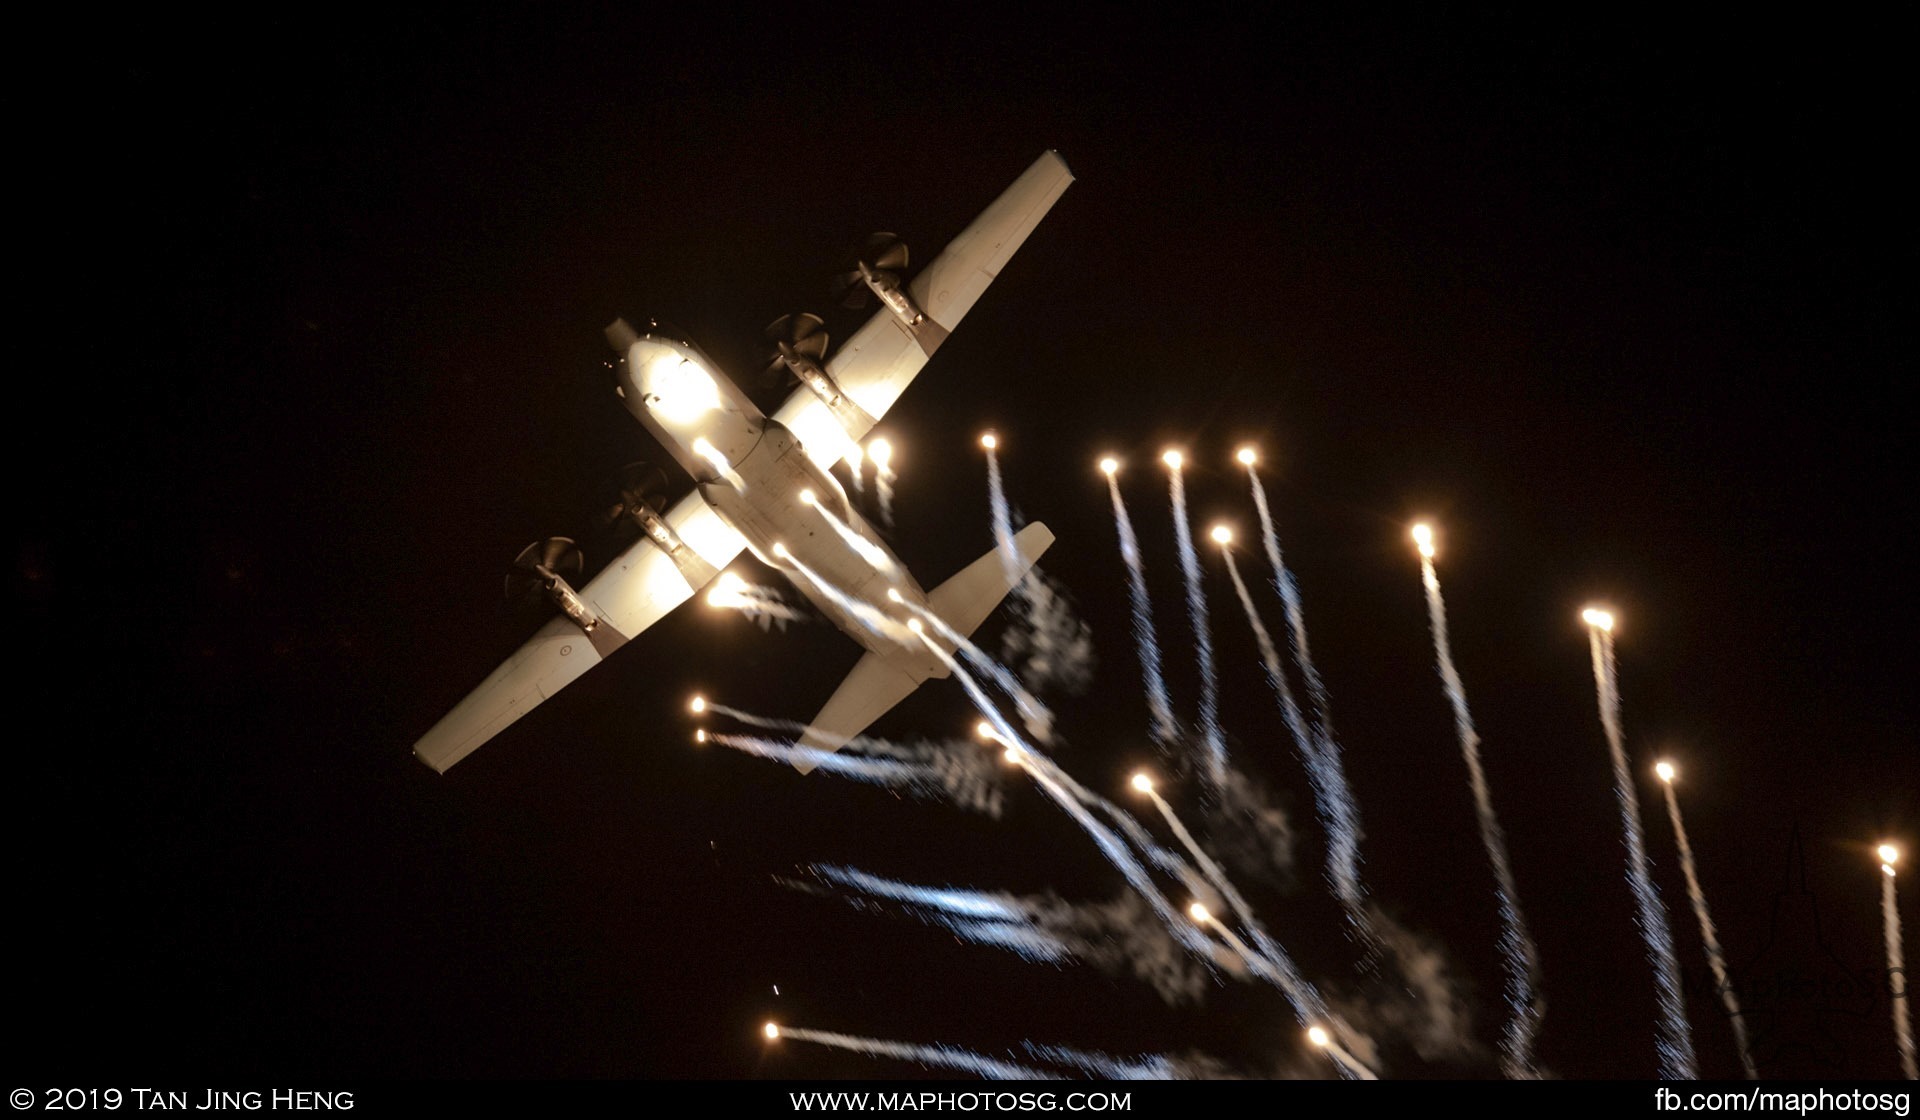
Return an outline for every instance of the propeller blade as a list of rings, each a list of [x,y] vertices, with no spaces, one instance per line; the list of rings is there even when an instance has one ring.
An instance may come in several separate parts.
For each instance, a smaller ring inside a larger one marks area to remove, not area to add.
[[[898,272],[908,268],[908,247],[894,233],[878,232],[869,236],[860,257],[875,269]]]

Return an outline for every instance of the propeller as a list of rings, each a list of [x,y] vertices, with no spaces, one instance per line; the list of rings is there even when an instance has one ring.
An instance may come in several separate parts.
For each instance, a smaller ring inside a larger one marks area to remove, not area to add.
[[[767,326],[765,335],[775,345],[763,378],[768,385],[781,385],[793,382],[796,378],[785,357],[787,350],[817,363],[823,360],[828,348],[829,337],[819,316],[804,312],[798,315],[784,315]]]
[[[876,232],[867,238],[857,255],[858,261],[870,271],[884,275],[898,283],[898,274],[906,269],[909,261],[908,248],[894,233]],[[842,306],[857,309],[865,305],[868,292],[859,267],[835,277],[832,287],[832,295]]]
[[[637,460],[621,468],[606,486],[604,499],[595,514],[595,527],[604,531],[622,523],[632,525],[643,507],[658,513],[666,504],[667,475],[657,467]]]
[[[583,556],[574,541],[563,537],[554,537],[528,545],[515,559],[506,577],[505,589],[508,600],[537,600],[545,596],[547,571],[564,579],[579,577],[583,569]]]

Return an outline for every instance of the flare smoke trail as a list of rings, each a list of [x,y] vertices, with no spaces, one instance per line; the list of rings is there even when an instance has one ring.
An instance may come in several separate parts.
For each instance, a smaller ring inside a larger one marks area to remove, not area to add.
[[[1744,1020],[1737,996],[1728,976],[1725,958],[1697,873],[1696,864],[1672,782],[1663,781],[1666,805],[1675,836],[1682,869],[1692,907],[1697,919],[1709,965],[1729,1021],[1739,1057],[1746,1077],[1758,1081],[1759,1076],[1750,1048]]]
[[[1020,563],[1013,537],[1010,512],[1005,493],[1001,471],[994,444],[985,446],[989,477],[991,526],[995,543],[1010,584],[1014,583],[1020,573]],[[1018,595],[1019,589],[1016,584],[1013,592]]]
[[[1189,617],[1194,633],[1201,690],[1198,714],[1198,726],[1206,753],[1204,773],[1209,789],[1217,791],[1225,776],[1225,749],[1218,721],[1218,682],[1214,664],[1205,597],[1188,519],[1182,468],[1176,462],[1169,462],[1170,497],[1175,525],[1177,546],[1184,577]]]
[[[1028,961],[1058,965],[1073,959],[1112,975],[1130,975],[1154,988],[1169,1004],[1199,1001],[1211,978],[1207,966],[1174,940],[1140,897],[1128,889],[1106,902],[1073,902],[1050,893],[1017,897],[1006,893],[923,886],[879,877],[852,869],[815,866],[807,869],[833,886],[862,893],[839,896],[856,910],[887,911],[891,902],[905,916],[926,924],[946,928],[966,940],[1010,951]],[[804,881],[782,879],[781,884],[810,894],[820,890]],[[1004,919],[982,915],[1010,912],[1015,916]]]
[[[1907,974],[1904,969],[1902,935],[1897,903],[1895,878],[1890,865],[1884,865],[1882,898],[1883,922],[1885,933],[1888,976],[1896,1041],[1904,1076],[1910,1080],[1920,1079],[1920,1069],[1916,1065],[1915,1043],[1909,1014]]]
[[[1215,861],[1207,855],[1172,809],[1156,790],[1149,786],[1144,790],[1208,880],[1252,934],[1271,978],[1291,1002],[1302,1027],[1328,1020],[1327,1009],[1317,993],[1299,974],[1289,955],[1267,934],[1240,893],[1232,884]],[[1243,945],[1239,945],[1243,956],[1251,960]]]
[[[1165,1055],[1145,1055],[1121,1057],[1067,1047],[1022,1042],[1023,1048],[1041,1060],[1078,1069],[1100,1078],[1111,1080],[1169,1080],[1187,1078],[1191,1073],[1177,1061]]]
[[[879,520],[890,531],[893,526],[893,508],[894,484],[898,476],[890,467],[890,461],[875,461],[875,490],[877,498]]]
[[[1287,977],[1279,972],[1277,962],[1253,950],[1227,926],[1211,914],[1200,914],[1196,906],[1195,917],[1220,935],[1237,956],[1256,974],[1264,975],[1284,991],[1288,990]],[[1330,1036],[1323,1045],[1345,1056],[1349,1061],[1339,1066],[1343,1075],[1368,1080],[1378,1080],[1370,1069],[1332,1041]],[[1302,1018],[1302,1025],[1309,1025],[1314,1021]]]
[[[1326,750],[1325,743],[1306,726],[1270,635],[1259,616],[1230,549],[1222,549],[1229,574],[1259,648],[1270,685],[1276,693],[1284,719],[1294,737],[1305,763],[1319,816],[1327,835],[1327,876],[1350,921],[1363,930],[1367,929],[1368,917],[1364,905],[1366,893],[1359,874],[1361,831],[1356,808],[1339,758]]]
[[[894,744],[879,739],[857,738],[837,752],[758,737],[717,734],[708,736],[708,741],[753,755],[797,766],[815,767],[856,780],[905,792],[919,800],[944,801],[959,808],[998,818],[1004,809],[1004,783],[999,769],[973,742]],[[795,725],[803,735],[806,725]]]
[[[1333,738],[1328,694],[1311,654],[1297,583],[1284,563],[1275,525],[1264,488],[1254,465],[1250,463],[1247,467],[1252,494],[1262,528],[1263,544],[1272,569],[1275,587],[1282,600],[1289,627],[1294,655],[1306,684],[1314,722],[1322,739],[1322,748],[1338,765],[1340,748]]]
[[[1030,734],[1043,744],[1050,742],[1052,735],[1053,714],[1047,705],[1025,687],[1015,674],[986,654],[965,635],[959,633],[935,612],[914,603],[904,604],[951,643],[967,662],[990,678],[995,685],[1012,700]]]
[[[1022,766],[1043,790],[1084,830],[1136,891],[1149,903],[1178,940],[1197,953],[1205,954],[1205,940],[1192,933],[1188,924],[1181,920],[1124,842],[1090,814],[1087,808],[1054,777],[1058,770],[1022,740],[969,673],[941,647],[923,636],[926,645],[944,662],[979,711],[1009,745]]]
[[[890,1058],[976,1073],[985,1078],[1004,1080],[1044,1080],[1053,1077],[1046,1072],[944,1044],[921,1045],[798,1028],[778,1027],[778,1037],[832,1047],[877,1057]]]
[[[1649,958],[1654,967],[1660,1012],[1656,1046],[1660,1076],[1664,1080],[1692,1080],[1698,1078],[1690,1027],[1685,1015],[1672,939],[1663,903],[1651,878],[1640,820],[1640,810],[1622,740],[1616,663],[1610,629],[1590,624],[1591,649],[1600,717],[1609,745],[1628,858],[1628,876],[1637,907],[1638,924],[1647,943]]]
[[[846,455],[846,462],[849,473],[851,488],[856,499],[864,495],[864,483],[863,478],[865,455],[863,450],[858,443],[852,443]]]
[[[736,739],[725,736],[708,736],[708,740],[752,754],[796,765],[803,762],[874,784],[900,787],[923,799],[943,798],[958,808],[998,818],[1004,809],[1004,780],[1001,768],[983,754],[973,740],[898,742],[864,736],[857,736],[836,753],[802,746],[793,740],[775,741],[759,738]],[[755,727],[801,738],[813,729],[803,722],[762,717],[709,699],[704,705],[709,712]],[[826,760],[833,758],[903,764],[907,769],[893,770],[881,765],[845,768]]]
[[[714,587],[707,595],[707,604],[716,608],[738,611],[766,631],[777,624],[783,631],[787,623],[804,620],[806,616],[792,605],[774,588],[750,583],[730,573],[723,573]]]
[[[1178,942],[1205,958],[1211,953],[1207,940],[1194,933],[1191,925],[1180,918],[1121,839],[1091,816],[1088,807],[1099,808],[1118,823],[1141,850],[1160,867],[1178,872],[1178,861],[1158,848],[1133,819],[1111,803],[1087,790],[1045,757],[1024,744],[967,671],[945,651],[923,635],[923,641],[945,663],[983,716],[991,723],[1014,752],[1022,768],[1084,829],[1140,896],[1152,907]],[[1327,1019],[1325,1005],[1317,991],[1300,976],[1290,957],[1255,924],[1249,927],[1261,945],[1261,954],[1242,953],[1251,968],[1281,989],[1303,1024]]]
[[[1130,518],[1114,477],[1110,472],[1107,477],[1122,557],[1127,567],[1133,626],[1149,711],[1151,736],[1164,750],[1176,742],[1177,732],[1161,667],[1161,657],[1151,613],[1151,607],[1137,540]]]
[[[1423,541],[1421,563],[1438,671],[1453,712],[1458,741],[1469,775],[1481,838],[1495,877],[1498,908],[1502,928],[1500,947],[1506,974],[1506,997],[1511,1013],[1502,1044],[1504,1070],[1510,1079],[1535,1079],[1539,1076],[1532,1053],[1546,1009],[1540,989],[1540,968],[1537,948],[1522,912],[1503,828],[1494,809],[1480,754],[1480,740],[1470,714],[1463,685],[1453,661],[1444,602],[1434,563]],[[1710,956],[1718,962],[1717,949],[1705,918],[1704,901],[1697,904],[1707,931]],[[1735,1009],[1734,1023],[1745,1061],[1745,1038]],[[1716,973],[1731,1000],[1731,988],[1725,988],[1723,966],[1716,962]]]
[[[1060,937],[1039,927],[1029,903],[1004,893],[993,893],[950,887],[925,887],[872,875],[853,868],[817,865],[808,869],[828,883],[861,892],[868,897],[896,901],[908,915],[928,924],[941,926],[971,941],[1007,949],[1029,961],[1056,963],[1077,955],[1074,948]],[[857,899],[847,900],[866,909]]]

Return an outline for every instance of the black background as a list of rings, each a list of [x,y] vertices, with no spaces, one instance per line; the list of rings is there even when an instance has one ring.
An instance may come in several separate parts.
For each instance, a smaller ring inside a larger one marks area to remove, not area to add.
[[[792,719],[809,716],[856,657],[850,642],[819,624],[773,634],[691,605],[442,778],[409,757],[409,746],[517,642],[499,574],[528,539],[584,533],[593,485],[624,461],[662,456],[608,392],[600,327],[615,315],[668,317],[745,382],[768,319],[826,305],[825,281],[867,231],[896,229],[926,260],[1044,148],[1059,149],[1078,180],[882,426],[900,449],[897,549],[929,586],[989,547],[980,430],[998,429],[1012,500],[1060,536],[1046,567],[1073,590],[1101,658],[1093,692],[1060,699],[1066,769],[1112,796],[1149,750],[1098,453],[1123,454],[1177,705],[1196,694],[1158,450],[1186,446],[1195,519],[1254,523],[1232,448],[1257,441],[1363,813],[1368,881],[1385,909],[1444,948],[1475,1009],[1479,1053],[1427,1059],[1388,1039],[1391,1075],[1490,1076],[1501,1013],[1491,890],[1427,634],[1409,521],[1436,518],[1456,646],[1547,980],[1543,1064],[1563,1077],[1651,1076],[1653,984],[1636,935],[1578,608],[1592,599],[1617,607],[1627,731],[1637,766],[1675,756],[1702,874],[1751,1005],[1765,1073],[1892,1076],[1873,841],[1914,835],[1911,425],[1898,388],[1911,256],[1908,96],[1888,28],[1865,23],[1542,24],[1511,13],[1229,18],[793,12],[672,19],[614,11],[364,19],[319,9],[233,19],[64,20],[22,28],[7,85],[16,193],[11,392],[18,695],[9,851],[19,1068],[37,1078],[915,1076],[919,1068],[757,1038],[763,1020],[1007,1053],[1024,1038],[1122,1052],[1205,1052],[1248,1074],[1317,1069],[1277,994],[1226,980],[1200,1004],[1169,1008],[1141,983],[1078,966],[1041,966],[774,883],[808,862],[842,862],[911,880],[1106,900],[1120,881],[1048,804],[1020,789],[995,821],[689,744],[691,690]],[[1215,556],[1207,563],[1232,755],[1275,790],[1297,827],[1294,874],[1258,895],[1274,932],[1330,990],[1365,990],[1323,884],[1310,800]],[[1651,783],[1641,791],[1706,1076],[1738,1076]],[[900,737],[959,735],[972,719],[952,687],[927,687],[875,730]]]

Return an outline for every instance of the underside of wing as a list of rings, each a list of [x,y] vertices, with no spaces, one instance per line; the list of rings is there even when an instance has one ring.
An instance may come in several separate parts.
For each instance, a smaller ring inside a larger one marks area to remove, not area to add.
[[[876,421],[892,407],[946,335],[952,331],[1073,180],[1072,174],[1058,154],[1049,150],[1036,160],[1021,176],[907,286],[914,303],[933,324],[911,329],[892,311],[882,306],[825,365],[834,383]],[[814,393],[802,387],[787,399],[774,416],[799,438],[811,459],[826,468],[838,462],[867,431],[850,431]]]
[[[664,517],[691,555],[672,555],[647,537],[636,542],[578,592],[596,621],[590,631],[565,616],[551,620],[414,745],[415,756],[442,773],[691,597],[739,554],[745,543],[736,531],[724,524],[696,492],[681,499]]]

